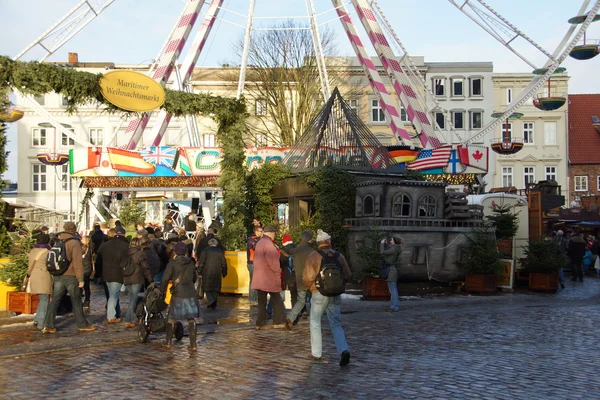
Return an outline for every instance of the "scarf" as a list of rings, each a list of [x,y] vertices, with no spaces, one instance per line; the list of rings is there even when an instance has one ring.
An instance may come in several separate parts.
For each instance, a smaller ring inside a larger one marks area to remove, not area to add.
[[[41,248],[45,249],[50,250],[51,248],[49,244],[37,244],[33,247],[36,248]]]

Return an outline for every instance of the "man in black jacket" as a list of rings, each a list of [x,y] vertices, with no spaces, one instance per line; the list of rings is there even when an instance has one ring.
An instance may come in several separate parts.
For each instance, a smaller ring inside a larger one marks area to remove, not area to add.
[[[108,323],[113,324],[121,321],[120,314],[120,307],[119,300],[120,292],[123,282],[123,273],[121,265],[121,261],[127,257],[127,252],[129,244],[125,236],[117,231],[114,238],[102,244],[97,254],[96,265],[99,265],[102,272],[102,279],[107,285],[109,296],[107,303],[107,317]]]
[[[217,247],[218,242],[215,238],[208,240],[209,247],[207,248],[200,254],[198,264],[198,273],[202,278],[202,286],[204,290],[208,304],[207,308],[216,309],[218,296],[221,289],[222,280],[227,274],[227,264],[222,250]]]
[[[196,246],[195,253],[196,258],[197,260],[200,256],[203,250],[209,247],[208,241],[212,239],[216,239],[218,243],[217,246],[221,251],[225,252],[225,249],[220,240],[214,236],[216,233],[214,229],[210,228],[207,231],[207,235],[199,242],[197,248]]]
[[[583,281],[583,259],[585,255],[586,249],[586,243],[582,236],[581,236],[580,232],[575,232],[573,236],[568,243],[568,254],[570,258],[573,271],[572,281],[576,281],[578,277],[581,283]]]

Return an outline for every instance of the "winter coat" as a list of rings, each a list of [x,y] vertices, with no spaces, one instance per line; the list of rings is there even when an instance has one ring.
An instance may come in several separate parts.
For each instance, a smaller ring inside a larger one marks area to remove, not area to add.
[[[195,266],[189,257],[185,256],[176,256],[173,260],[169,262],[162,278],[160,287],[162,292],[165,293],[170,279],[174,283],[180,276],[181,278],[180,282],[175,287],[172,293],[172,297],[181,298],[192,298],[196,299],[197,293],[193,283],[197,280],[197,275]]]
[[[268,236],[264,235],[256,244],[254,260],[254,269],[251,287],[255,290],[261,290],[267,292],[278,292],[282,291],[281,270],[279,259],[279,250]]]
[[[153,282],[154,278],[150,271],[146,255],[143,250],[139,247],[129,247],[126,254],[130,257],[132,262],[136,267],[133,274],[129,276],[123,276],[123,283],[126,285],[139,284],[143,284],[147,281],[148,282]]]
[[[100,269],[102,273],[102,280],[105,282],[114,282],[123,283],[123,274],[121,265],[121,261],[127,256],[127,252],[129,244],[124,236],[115,236],[114,238],[102,244],[98,252],[96,260],[96,267]]]
[[[148,264],[148,267],[152,276],[156,276],[161,270],[161,260],[154,246],[151,245],[143,250],[146,256]]]
[[[591,266],[592,262],[593,255],[591,251],[588,249],[587,251],[586,249],[585,255],[583,259],[583,265],[588,267]]]
[[[586,247],[586,242],[581,236],[577,235],[572,237],[569,241],[568,246],[568,254],[571,259],[582,260],[585,255]]]
[[[400,255],[402,251],[401,245],[397,244],[391,244],[389,248],[385,250],[385,243],[380,243],[380,253],[383,257],[383,261],[390,266],[389,273],[386,281],[393,282],[397,281],[398,278],[397,265],[400,259]]]
[[[304,285],[303,276],[306,260],[309,255],[315,250],[310,243],[306,241],[302,241],[299,246],[294,248],[290,245],[286,246],[285,250],[287,253],[292,255],[292,260],[296,278],[297,291],[303,291],[307,290],[306,286]]]
[[[85,251],[82,262],[84,275],[91,276],[93,268],[92,260],[93,256],[92,253],[94,244],[93,243],[89,243],[86,250]]]
[[[195,250],[196,257],[197,256],[202,253],[203,250],[209,247],[208,245],[208,241],[213,238],[217,240],[218,242],[217,247],[223,251],[224,253],[225,249],[220,240],[212,234],[208,234],[199,242],[197,247]]]
[[[68,276],[75,276],[79,282],[83,282],[84,279],[83,274],[83,262],[82,247],[80,239],[78,235],[75,235],[65,232],[59,234],[59,239],[65,243],[65,247],[67,258],[69,261],[69,266],[63,275]]]
[[[100,247],[106,239],[106,235],[100,230],[96,231],[94,231],[94,232],[91,236],[92,245],[94,254],[97,253]]]
[[[227,274],[227,265],[225,257],[222,251],[217,247],[208,247],[200,254],[198,262],[198,274],[202,276],[202,286],[205,292],[212,291],[220,292],[222,284],[222,277],[224,278]]]
[[[45,248],[33,248],[28,255],[28,270],[27,274],[30,276],[29,283],[29,292],[35,294],[51,294],[53,286],[53,278],[46,268],[46,261],[49,250]]]
[[[319,272],[321,267],[322,256],[318,251],[314,251],[306,258],[305,268],[303,274],[303,279],[305,287],[313,293],[319,292],[315,285],[316,276]],[[348,264],[344,256],[340,253],[338,253],[338,262],[342,270],[346,282],[350,280],[351,276],[351,272]],[[335,251],[327,245],[319,245],[319,250],[331,256]]]
[[[189,219],[189,217],[186,217],[185,222],[185,230],[189,232],[195,232],[196,230],[196,222],[193,220]]]

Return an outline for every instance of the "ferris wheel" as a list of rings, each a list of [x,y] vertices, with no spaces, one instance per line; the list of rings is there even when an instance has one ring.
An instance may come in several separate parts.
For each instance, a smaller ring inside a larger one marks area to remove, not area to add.
[[[366,76],[398,144],[416,150],[438,148],[449,140],[436,129],[430,113],[440,106],[419,69],[412,59],[377,0],[331,0],[330,8],[317,11],[313,0],[304,0],[306,11],[304,18],[311,32],[323,98],[329,98],[331,91],[319,27],[339,21],[345,32]],[[577,12],[565,24],[565,33],[555,50],[548,51],[483,0],[446,0],[460,12],[518,57],[532,69],[533,77],[529,84],[518,94],[506,108],[493,114],[494,119],[467,140],[454,131],[451,121],[445,121],[460,143],[465,145],[479,141],[505,120],[518,115],[516,111],[550,81],[553,74],[566,71],[560,66],[568,56],[582,61],[595,57],[600,51],[598,41],[587,40],[586,31],[590,24],[600,19],[600,1],[583,0]],[[228,14],[243,17],[244,24],[232,23],[245,30],[237,91],[238,98],[244,93],[249,47],[257,19],[268,18],[255,15],[256,0],[237,1],[236,5],[226,8],[223,0],[185,0],[183,11],[147,73],[161,85],[173,80],[179,90],[190,90],[188,83],[216,21],[231,23]],[[94,4],[89,0],[83,0],[14,58],[19,59],[36,47],[41,47],[46,54],[39,61],[44,61],[107,9],[116,0],[99,0]],[[129,121],[125,132],[128,150],[147,145],[159,146],[172,116],[165,111],[159,111],[152,128],[152,143],[141,143],[142,135],[150,120],[148,113]],[[566,102],[566,95],[560,96],[551,92],[549,83],[547,95],[538,95],[532,103],[541,110],[553,110],[559,108]],[[59,122],[30,96],[26,96],[34,109],[43,116],[60,132],[82,145],[92,145],[74,135]],[[517,151],[520,147],[507,136],[492,143],[492,149],[502,155]],[[194,117],[187,120],[191,146],[199,143],[199,135]],[[401,118],[400,106],[391,98],[395,94],[417,134],[410,133]],[[180,61],[182,51],[199,19],[203,19],[196,31],[186,56]],[[387,79],[391,80],[393,91],[389,90],[376,65],[382,65]],[[541,53],[546,60],[542,65],[533,61]],[[528,52],[517,50],[516,42],[527,48]],[[371,56],[367,48],[370,43],[377,56]]]

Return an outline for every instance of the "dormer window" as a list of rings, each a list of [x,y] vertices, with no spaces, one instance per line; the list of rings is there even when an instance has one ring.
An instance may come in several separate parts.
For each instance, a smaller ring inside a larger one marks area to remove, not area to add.
[[[591,117],[593,126],[598,133],[600,133],[600,118],[597,116],[593,116]]]

